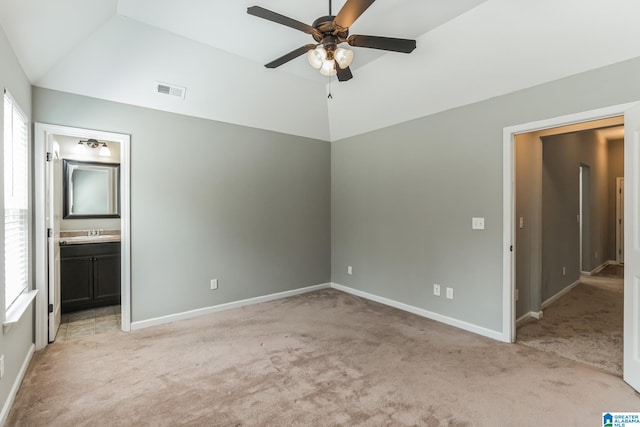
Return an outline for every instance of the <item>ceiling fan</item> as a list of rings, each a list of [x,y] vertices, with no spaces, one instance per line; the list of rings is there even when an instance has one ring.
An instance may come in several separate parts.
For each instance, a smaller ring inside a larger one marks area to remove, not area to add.
[[[347,81],[353,77],[349,66],[353,58],[353,51],[337,46],[342,43],[347,43],[351,46],[406,53],[412,52],[416,47],[416,40],[364,35],[349,35],[349,28],[375,0],[348,0],[336,16],[332,15],[331,0],[329,0],[329,15],[320,17],[314,21],[312,25],[308,25],[296,20],[258,6],[249,7],[246,13],[310,34],[317,43],[304,45],[265,65],[268,68],[275,68],[288,62],[306,53],[308,60],[313,67],[320,70],[321,74],[328,76],[337,75],[338,81]]]

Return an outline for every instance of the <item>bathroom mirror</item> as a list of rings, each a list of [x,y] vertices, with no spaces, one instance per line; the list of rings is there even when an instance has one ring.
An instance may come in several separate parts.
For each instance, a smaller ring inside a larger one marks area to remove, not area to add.
[[[64,194],[63,209],[63,219],[94,218],[120,218],[119,185],[119,164],[112,163],[89,162],[63,159],[63,190]]]

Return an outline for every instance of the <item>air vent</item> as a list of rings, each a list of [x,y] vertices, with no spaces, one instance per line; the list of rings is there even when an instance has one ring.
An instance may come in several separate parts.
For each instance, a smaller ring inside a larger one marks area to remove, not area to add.
[[[185,98],[186,88],[166,83],[156,82],[155,89],[156,93],[173,96],[184,99]]]

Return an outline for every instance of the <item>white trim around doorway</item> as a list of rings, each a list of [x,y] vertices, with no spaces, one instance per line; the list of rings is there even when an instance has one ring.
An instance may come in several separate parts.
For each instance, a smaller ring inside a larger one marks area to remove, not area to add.
[[[35,287],[40,291],[36,299],[35,314],[35,344],[36,350],[40,350],[48,346],[48,312],[47,253],[47,245],[45,207],[45,180],[46,144],[47,138],[51,135],[62,135],[82,139],[89,139],[106,140],[120,143],[120,161],[121,244],[121,329],[126,332],[131,329],[131,243],[130,176],[130,135],[42,123],[34,123],[34,217],[35,231],[34,247]]]
[[[630,108],[639,103],[633,102],[553,118],[511,126],[503,129],[503,329],[501,340],[505,342],[515,342],[516,319],[515,314],[515,272],[513,247],[516,223],[515,216],[515,153],[514,149],[515,135],[525,133],[538,131],[550,128],[570,125],[622,115]]]

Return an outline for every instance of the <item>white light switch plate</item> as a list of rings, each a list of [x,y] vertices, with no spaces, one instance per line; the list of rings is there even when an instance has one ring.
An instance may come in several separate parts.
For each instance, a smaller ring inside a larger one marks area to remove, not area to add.
[[[485,228],[485,218],[481,217],[476,217],[472,218],[472,229],[477,230],[484,230]]]

